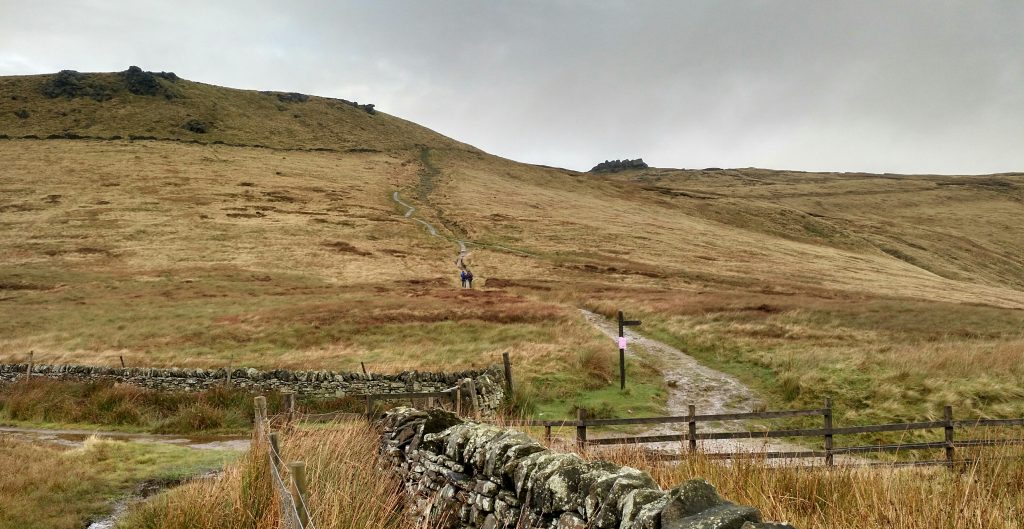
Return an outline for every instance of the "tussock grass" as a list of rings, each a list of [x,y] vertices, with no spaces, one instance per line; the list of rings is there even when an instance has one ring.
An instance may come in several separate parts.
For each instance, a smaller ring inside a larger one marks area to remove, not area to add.
[[[725,499],[758,507],[766,519],[784,521],[806,529],[843,529],[851,527],[890,527],[900,529],[931,529],[945,527],[961,529],[1016,528],[1024,512],[1024,501],[1017,491],[1024,483],[1024,451],[1018,447],[958,450],[958,457],[980,460],[959,465],[954,473],[941,468],[778,467],[775,461],[752,459],[726,463],[694,454],[677,463],[659,462],[637,446],[584,452],[585,458],[607,460],[649,472],[663,489],[669,489],[688,479],[702,478],[714,485]],[[284,458],[305,460],[312,488],[310,501],[318,527],[346,528],[411,528],[399,507],[398,482],[378,464],[376,433],[360,421],[296,431],[285,436]],[[257,449],[216,479],[187,484],[140,506],[122,523],[121,528],[276,528],[276,505],[269,491],[265,449]],[[557,443],[571,449],[572,443]]]
[[[852,527],[881,527],[899,529],[930,529],[941,528],[974,529],[1019,528],[1024,510],[1024,500],[1018,491],[1024,483],[1024,451],[1017,447],[988,450],[975,454],[990,459],[960,466],[954,473],[939,467],[906,468],[804,467],[779,467],[769,461],[754,459],[725,463],[694,455],[677,464],[655,461],[641,449],[631,448],[590,453],[587,457],[605,459],[644,470],[650,473],[663,488],[670,488],[687,479],[703,478],[716,487],[722,496],[732,501],[758,507],[766,519],[787,522],[797,527],[811,529],[844,529]]]
[[[147,390],[134,386],[109,382],[86,382],[60,381],[38,377],[0,386],[0,417],[9,421],[60,424],[89,424],[151,431],[157,433],[212,433],[244,430],[250,428],[253,405],[251,393],[236,389],[216,388],[196,393]],[[275,405],[278,399],[270,399]]]
[[[273,487],[267,461],[267,447],[257,446],[247,452],[233,465],[226,467],[222,473],[211,479],[192,482],[170,490],[132,508],[129,514],[119,522],[118,528],[171,528],[236,528],[257,529],[277,527],[277,522],[280,518],[279,507],[274,498]]]
[[[316,527],[346,529],[411,529],[412,525],[401,511],[400,482],[393,476],[382,471],[377,453],[378,439],[375,433],[363,422],[333,424],[308,430],[300,429],[283,434],[282,456],[288,461],[305,461],[310,493],[309,504]],[[278,527],[280,506],[273,492],[267,459],[267,447],[260,445],[215,479],[188,484],[163,494],[136,508],[118,527],[124,529],[272,529]],[[290,480],[286,470],[281,477]]]
[[[112,501],[132,493],[134,486],[143,481],[172,482],[219,467],[235,458],[234,452],[191,449],[173,446],[89,439],[82,448],[70,449],[0,437],[0,463],[7,471],[0,475],[0,529],[77,529],[113,511]]]

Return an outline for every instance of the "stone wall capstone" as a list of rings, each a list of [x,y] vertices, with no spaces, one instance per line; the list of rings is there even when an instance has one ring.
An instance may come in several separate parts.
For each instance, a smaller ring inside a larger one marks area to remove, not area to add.
[[[301,396],[325,398],[372,394],[378,395],[413,392],[438,392],[459,386],[463,391],[463,409],[469,409],[474,399],[469,395],[469,387],[475,387],[476,401],[483,415],[490,416],[500,407],[504,398],[503,375],[498,368],[457,372],[422,372],[414,371],[395,374],[369,374],[326,371],[257,370],[248,367],[231,370],[230,386],[256,392],[264,392],[290,390]],[[90,381],[111,381],[157,390],[200,391],[224,385],[229,381],[227,369],[159,368],[116,368],[100,366],[32,364],[32,376],[63,380]],[[0,364],[0,384],[13,382],[26,376],[29,364]]]
[[[453,414],[442,410],[422,411],[401,407],[384,414],[377,423],[381,429],[381,450],[387,464],[402,477],[408,506],[419,518],[421,525],[441,529],[485,528],[604,529],[794,529],[786,524],[761,523],[758,510],[722,500],[713,487],[702,480],[690,480],[669,491],[662,491],[649,475],[639,470],[599,461],[587,461],[575,454],[551,451],[521,432],[497,426],[463,421]]]

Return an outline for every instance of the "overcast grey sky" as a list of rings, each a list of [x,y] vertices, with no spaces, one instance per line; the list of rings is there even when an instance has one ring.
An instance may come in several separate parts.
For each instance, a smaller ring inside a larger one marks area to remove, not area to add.
[[[762,167],[815,170],[960,173],[1024,171],[1024,1],[659,1],[637,2],[557,1],[488,2],[478,1],[206,1],[0,0],[0,75],[54,72],[61,69],[114,72],[135,64],[149,70],[170,70],[188,79],[232,87],[295,91],[375,103],[378,109],[411,120],[495,154],[526,162],[585,169],[604,159],[642,156],[651,165],[669,167]]]

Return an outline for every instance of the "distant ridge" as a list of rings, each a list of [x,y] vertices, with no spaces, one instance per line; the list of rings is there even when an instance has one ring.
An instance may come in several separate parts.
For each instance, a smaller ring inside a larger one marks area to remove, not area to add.
[[[85,73],[68,70],[53,74],[0,77],[0,138],[38,138],[155,139],[307,150],[314,149],[335,151],[411,149],[421,147],[473,151],[477,150],[419,125],[378,111],[374,105],[292,92],[241,90],[188,81],[171,72],[150,72],[134,65],[124,71],[112,73]]]

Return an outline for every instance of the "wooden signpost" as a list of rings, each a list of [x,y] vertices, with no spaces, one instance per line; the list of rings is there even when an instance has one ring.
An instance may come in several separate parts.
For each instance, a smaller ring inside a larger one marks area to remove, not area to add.
[[[626,339],[624,333],[624,328],[627,326],[637,326],[641,325],[641,321],[637,320],[625,320],[624,317],[623,311],[619,310],[618,313],[618,337],[620,368],[620,391],[625,389],[626,374],[625,367],[625,359]]]

